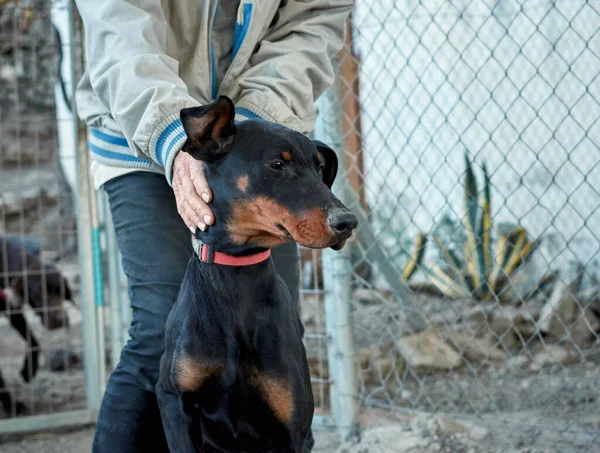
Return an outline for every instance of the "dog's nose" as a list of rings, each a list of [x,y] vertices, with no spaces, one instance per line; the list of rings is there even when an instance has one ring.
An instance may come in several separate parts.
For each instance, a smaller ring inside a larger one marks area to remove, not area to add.
[[[330,227],[335,234],[339,236],[342,236],[350,232],[357,227],[358,221],[354,214],[349,211],[345,210],[337,210],[330,213],[328,217],[328,222]]]

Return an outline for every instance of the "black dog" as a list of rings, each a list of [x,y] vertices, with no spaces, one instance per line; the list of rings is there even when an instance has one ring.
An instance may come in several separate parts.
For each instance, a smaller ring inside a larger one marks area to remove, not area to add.
[[[71,291],[67,281],[53,265],[42,263],[35,254],[23,243],[16,240],[0,237],[0,314],[7,316],[12,326],[23,338],[27,343],[27,351],[21,371],[21,376],[25,382],[30,382],[34,378],[38,368],[40,350],[38,341],[29,327],[23,314],[24,303],[27,302],[40,318],[44,326],[49,329],[56,329],[68,325],[68,318],[62,307],[63,301],[72,300]],[[6,389],[3,378],[0,371],[0,403],[7,414],[12,416],[13,410],[17,414],[22,414],[28,412],[21,402],[14,402]]]
[[[333,150],[285,127],[258,120],[245,121],[236,126],[234,122],[234,106],[228,98],[222,97],[211,105],[182,110],[181,117],[188,139],[182,150],[204,162],[208,181],[214,193],[213,209],[217,222],[205,233],[197,232],[194,243],[198,254],[191,259],[176,303],[167,322],[165,352],[162,358],[157,394],[168,443],[172,453],[259,452],[302,453],[311,449],[308,437],[314,409],[306,352],[302,343],[303,327],[286,285],[276,273],[268,249],[292,240],[311,248],[342,248],[357,224],[356,218],[329,190],[337,173],[337,159]]]

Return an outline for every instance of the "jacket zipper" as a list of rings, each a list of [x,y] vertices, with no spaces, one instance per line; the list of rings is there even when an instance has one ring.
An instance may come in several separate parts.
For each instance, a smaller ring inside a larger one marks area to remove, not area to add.
[[[217,96],[218,89],[216,81],[216,67],[214,53],[214,49],[212,39],[212,32],[220,1],[216,0],[213,5],[212,12],[212,16],[208,33],[209,48],[209,52],[210,56],[209,61],[211,81],[211,89],[212,99],[215,100]]]
[[[235,29],[233,49],[232,50],[232,60],[223,78],[221,85],[224,86],[227,79],[235,62],[235,60],[239,51],[242,46],[251,24],[253,10],[253,6],[252,0],[240,0],[240,2],[237,13],[237,17]]]
[[[253,5],[249,2],[244,0],[240,0],[240,4],[238,8],[237,20],[236,22],[235,33],[233,49],[233,55],[232,60],[234,59],[238,52],[243,42],[249,28]]]

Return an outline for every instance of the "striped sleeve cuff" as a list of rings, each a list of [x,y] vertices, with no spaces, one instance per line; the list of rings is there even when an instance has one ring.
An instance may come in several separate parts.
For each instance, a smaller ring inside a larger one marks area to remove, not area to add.
[[[153,165],[151,160],[139,158],[134,156],[125,137],[118,132],[102,128],[97,128],[91,127],[89,137],[89,148],[93,155],[95,160],[113,166],[140,168],[149,168]]]
[[[178,112],[165,118],[157,127],[150,141],[149,147],[151,158],[164,167],[166,179],[171,186],[172,183],[172,170],[173,162],[177,153],[181,150],[187,138],[180,119],[180,113]]]

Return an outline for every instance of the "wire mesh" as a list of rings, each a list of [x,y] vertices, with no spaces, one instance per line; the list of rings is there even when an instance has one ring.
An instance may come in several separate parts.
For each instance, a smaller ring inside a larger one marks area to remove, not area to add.
[[[0,1],[0,287],[4,296],[0,296],[0,373],[3,378],[0,387],[0,420],[27,415],[31,416],[66,412],[86,408],[82,362],[81,317],[78,307],[78,274],[76,228],[73,197],[75,155],[68,141],[71,130],[61,126],[72,121],[68,104],[69,64],[63,56],[68,54],[70,42],[63,26],[54,24],[57,18],[64,19],[66,2],[33,1]]]
[[[363,218],[352,246],[353,263],[351,317],[360,389],[355,396],[360,405],[362,428],[385,421],[414,428],[397,435],[423,436],[421,446],[444,445],[451,451],[538,451],[567,452],[600,451],[600,405],[595,391],[600,383],[600,279],[598,264],[600,220],[600,3],[592,0],[420,0],[402,2],[361,0],[356,3],[347,44],[341,55],[339,85],[343,99],[338,107],[343,119],[341,130],[329,131],[344,138],[346,186],[355,194],[354,210]],[[315,377],[324,365],[312,364]]]

